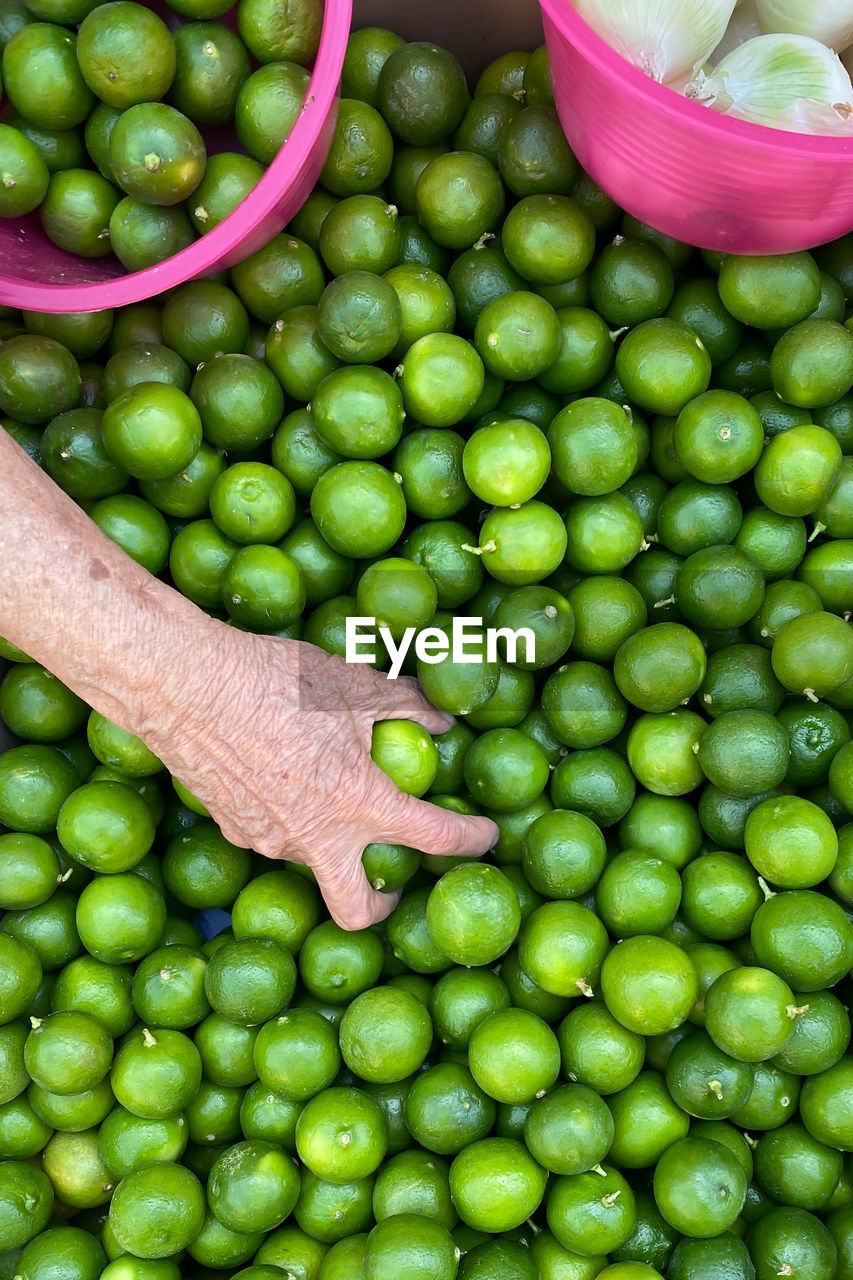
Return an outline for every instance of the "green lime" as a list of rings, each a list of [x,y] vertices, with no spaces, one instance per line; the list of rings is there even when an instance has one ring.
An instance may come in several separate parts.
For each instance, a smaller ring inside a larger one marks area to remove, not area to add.
[[[353,270],[335,278],[325,289],[319,299],[317,313],[317,329],[319,337],[334,356],[351,364],[369,364],[380,360],[391,352],[399,341],[402,331],[402,312],[398,296],[392,285],[374,272]],[[396,441],[396,437],[388,444],[389,449]]]
[[[750,470],[760,459],[764,445],[764,428],[753,406],[742,397],[726,391],[711,391],[697,397],[682,409],[675,427],[673,441],[679,457],[691,474],[701,481],[717,484],[732,481]]]
[[[394,144],[388,125],[372,104],[350,97],[343,97],[339,104],[337,121],[328,154],[320,176],[323,186],[335,195],[342,197],[375,191],[389,175],[394,155]]]
[[[151,573],[157,575],[165,566],[169,553],[170,533],[167,523],[159,511],[143,499],[128,493],[112,495],[102,499],[91,509],[91,517],[102,532]]]
[[[299,958],[299,974],[304,985],[313,996],[332,1005],[347,1004],[362,992],[375,985],[382,971],[384,955],[382,944],[378,936],[371,930],[347,931],[331,920],[324,920],[311,931],[304,940]]]
[[[201,1228],[204,1218],[204,1191],[195,1176],[181,1165],[160,1162],[135,1171],[123,1178],[112,1198],[109,1215],[110,1228],[120,1246],[137,1257],[150,1258],[167,1258],[189,1245]]]
[[[311,403],[311,414],[316,431],[324,445],[339,456],[351,458],[376,458],[390,452],[399,440],[405,416],[402,395],[395,381],[381,369],[351,365],[332,372],[315,387]],[[326,342],[323,327],[323,304],[322,299],[318,314],[318,331]],[[354,359],[352,352],[345,358]]]
[[[629,733],[627,747],[628,762],[637,780],[650,791],[663,796],[680,796],[694,790],[704,779],[697,757],[698,743],[706,723],[694,712],[680,708],[667,713],[642,715],[634,724]]]
[[[43,970],[36,951],[25,942],[5,933],[0,933],[0,955],[3,959],[2,980],[0,987],[0,1024],[9,1023],[26,1012],[41,983]]]
[[[156,1162],[179,1160],[187,1145],[186,1123],[182,1117],[153,1120],[138,1117],[121,1107],[113,1107],[101,1125],[98,1135],[98,1150],[101,1159],[113,1178],[121,1178],[137,1169]]]
[[[263,1026],[255,1043],[254,1056],[261,1083],[264,1087],[285,1098],[303,1101],[331,1085],[339,1071],[341,1060],[334,1028],[317,1013],[309,1010],[294,1009]]]
[[[792,1033],[782,1050],[776,1056],[775,1063],[784,1070],[807,1076],[816,1075],[835,1065],[841,1058],[847,1045],[849,1018],[844,1007],[833,993],[828,991],[815,991],[804,994],[795,991],[794,998],[798,1006],[807,1006],[795,1019]]]
[[[546,1206],[548,1225],[559,1243],[572,1253],[587,1257],[599,1257],[622,1246],[633,1231],[636,1220],[636,1204],[633,1191],[621,1174],[607,1165],[601,1165],[599,1171],[592,1171],[555,1179],[551,1185]]]
[[[376,105],[377,86],[380,72],[391,53],[404,45],[402,38],[383,28],[373,26],[350,32],[343,64],[341,89],[344,96],[354,98]]]
[[[578,173],[578,163],[567,142],[554,107],[544,102],[538,102],[528,106],[512,118],[505,128],[499,142],[498,159],[501,176],[507,187],[519,198],[540,194],[579,195],[574,181]]]
[[[311,515],[321,533],[332,548],[342,554],[364,558],[380,555],[394,544],[402,532],[405,521],[405,502],[400,485],[392,473],[377,463],[370,461],[347,461],[334,465],[319,478],[311,495]],[[372,510],[373,516],[371,527],[365,527],[360,514],[366,509]]]
[[[132,197],[148,204],[172,206],[189,197],[199,184],[204,172],[206,154],[202,138],[194,124],[180,112],[163,103],[143,102],[123,112],[111,132],[109,146],[109,163],[116,182]],[[127,0],[114,0],[123,4]]]
[[[205,991],[214,1011],[230,1021],[247,1026],[256,1025],[278,1014],[290,1002],[296,982],[296,966],[290,953],[273,939],[248,937],[227,942],[211,957],[205,977]]]
[[[374,725],[371,750],[371,758],[392,780],[400,789],[411,795],[421,796],[428,790],[434,779],[437,766],[437,754],[435,745],[427,732],[412,721],[398,720],[385,720]]]
[[[597,497],[579,497],[570,504],[565,515],[565,525],[567,536],[566,560],[572,568],[587,574],[608,574],[617,573],[626,567],[644,546],[644,533],[642,521],[635,507],[623,493],[617,491]]]
[[[701,1238],[717,1235],[731,1226],[739,1214],[745,1199],[747,1179],[735,1156],[720,1144],[702,1138],[686,1137],[673,1144],[659,1159],[654,1176],[654,1195],[660,1211],[669,1223],[684,1234]]]
[[[409,349],[401,365],[400,386],[407,412],[424,426],[439,427],[451,426],[464,419],[474,406],[483,389],[485,375],[482,361],[473,346],[458,335],[443,333],[432,333],[416,340]]]
[[[419,1145],[443,1155],[453,1155],[466,1146],[487,1136],[493,1127],[497,1109],[494,1103],[476,1084],[467,1068],[459,1064],[450,1062],[437,1065],[418,1075],[407,1092],[404,1107],[406,1126]]]
[[[770,1280],[787,1267],[791,1275],[807,1275],[814,1280],[830,1280],[835,1271],[837,1249],[831,1233],[820,1220],[806,1210],[779,1206],[770,1208],[752,1228],[748,1237],[751,1255],[759,1262],[755,1272],[759,1280]]]
[[[385,986],[361,993],[346,1010],[339,1029],[341,1053],[346,1064],[361,1080],[377,1083],[392,1083],[408,1077],[421,1067],[432,1039],[432,1025],[428,1014],[417,998],[406,991]]]
[[[223,151],[208,157],[203,177],[194,192],[188,210],[192,225],[199,234],[204,234],[214,228],[234,211],[247,197],[263,176],[263,167],[257,161],[242,153]],[[228,30],[220,24],[216,23],[216,40]],[[187,31],[191,26],[207,27],[210,23],[185,24],[179,31]]]
[[[139,960],[159,944],[166,921],[166,906],[160,890],[140,876],[127,872],[118,874],[98,875],[82,890],[76,905],[76,922],[80,937],[87,951],[98,960],[116,964]]]
[[[5,44],[2,57],[2,73],[5,92],[15,110],[36,126],[50,130],[68,129],[82,123],[96,101],[85,82],[78,63],[79,42],[73,33],[49,22],[34,22],[20,28]],[[34,77],[33,68],[37,66],[40,73]]]
[[[473,1078],[486,1094],[503,1103],[529,1103],[541,1092],[552,1087],[559,1071],[560,1053],[555,1034],[542,1019],[524,1009],[507,1009],[490,1014],[473,1030],[469,1044],[469,1065]]]
[[[140,963],[133,978],[132,993],[133,1005],[139,1017],[145,1022],[160,1027],[182,1029],[198,1023],[211,1011],[204,992],[204,978],[207,966],[203,955],[189,947],[174,944],[155,950]]]
[[[552,463],[547,439],[536,426],[522,419],[508,419],[477,429],[465,444],[462,460],[464,477],[472,492],[484,502],[500,506],[509,506],[527,501],[535,495],[547,478]]]
[[[592,303],[609,325],[633,327],[645,321],[664,315],[672,299],[675,286],[672,267],[663,251],[651,241],[619,236],[614,242],[604,248],[596,261],[589,280]]]
[[[447,1227],[420,1214],[407,1213],[393,1216],[379,1223],[369,1232],[364,1257],[364,1280],[378,1280],[392,1272],[402,1280],[452,1280],[456,1276],[459,1254]]]
[[[4,1249],[16,1250],[44,1231],[50,1219],[53,1207],[54,1195],[50,1181],[45,1173],[25,1161],[5,1160],[0,1165],[0,1220]]]
[[[214,482],[209,495],[210,512],[214,521],[225,536],[239,543],[265,543],[278,541],[289,529],[295,517],[295,501],[292,487],[286,477],[273,467],[261,462],[238,462],[224,470]]]
[[[526,280],[537,285],[557,285],[581,275],[592,259],[595,241],[594,228],[588,217],[574,201],[558,195],[533,195],[520,200],[507,215],[502,231],[502,243],[510,265]]]
[[[697,757],[707,778],[715,785],[735,796],[744,797],[769,790],[781,783],[787,773],[789,761],[789,745],[787,731],[769,712],[748,708],[726,712],[713,721],[704,731],[699,741]]]
[[[250,64],[246,49],[237,36],[223,24],[211,22],[188,22],[179,27],[174,35],[176,70],[169,94],[172,105],[197,123],[224,123],[232,118],[240,86],[249,76]]]
[[[116,256],[129,271],[138,271],[153,266],[186,248],[195,238],[188,216],[183,209],[172,206],[157,206],[128,196],[116,205],[112,212],[109,223],[109,241]]]
[[[609,1150],[613,1136],[613,1122],[607,1107],[594,1091],[580,1083],[560,1086],[533,1104],[524,1123],[525,1142],[534,1158],[553,1174],[568,1175],[583,1173],[599,1164]]]
[[[617,351],[615,369],[630,398],[641,408],[653,413],[677,415],[689,401],[706,390],[711,375],[711,360],[699,337],[684,324],[664,317],[643,322],[628,334]]]
[[[835,985],[847,970],[853,957],[853,937],[848,920],[841,905],[820,894],[800,890],[773,895],[760,907],[753,918],[750,934],[757,961],[777,973],[793,987],[801,991],[818,990]]]
[[[717,978],[705,995],[706,1027],[715,1044],[730,1056],[746,1062],[762,1061],[780,1051],[791,1034],[797,1010],[790,987],[776,974],[763,968],[746,966],[725,972]]]
[[[4,123],[0,128],[0,165],[3,175],[0,199],[0,214],[4,217],[20,217],[38,207],[47,193],[49,180],[49,171],[41,152],[22,131]]]
[[[110,252],[109,222],[120,197],[113,185],[100,175],[84,169],[69,169],[52,175],[40,212],[43,229],[54,244],[67,251],[88,258],[102,257]]]
[[[37,836],[26,833],[9,832],[0,836],[0,906],[6,910],[20,910],[39,905],[47,900],[56,888],[60,878],[60,865],[56,853],[50,844]]]
[[[639,934],[660,934],[674,921],[681,899],[681,882],[678,873],[671,863],[642,850],[624,850],[611,859],[601,876],[596,889],[596,908],[611,934],[623,938]]]
[[[838,840],[831,822],[819,807],[810,801],[798,796],[781,796],[763,801],[750,813],[746,821],[745,838],[747,856],[761,876],[783,888],[796,889],[807,888],[820,882],[831,872],[838,854]]]
[[[24,1061],[31,1079],[43,1089],[57,1093],[78,1093],[94,1088],[105,1076],[112,1060],[112,1036],[94,1017],[80,1011],[54,1012],[43,1020],[36,1018],[24,1048]]]
[[[624,697],[643,711],[659,713],[673,710],[698,690],[705,676],[707,662],[704,650],[697,636],[685,626],[675,622],[656,624],[636,631],[624,640],[615,654],[613,671],[616,684]]]
[[[610,951],[603,963],[601,973],[601,994],[610,1012],[628,1029],[647,1036],[663,1034],[684,1022],[693,1006],[697,995],[697,979],[695,969],[686,954],[673,943],[662,938],[646,935],[637,935],[620,943]]]
[[[523,926],[519,941],[519,959],[524,970],[534,983],[553,994],[573,997],[579,991],[586,995],[598,981],[607,945],[607,936],[603,924],[588,908],[574,901],[549,902],[535,909]]]
[[[387,1141],[386,1123],[378,1104],[369,1096],[357,1088],[339,1087],[324,1090],[308,1101],[300,1114],[296,1128],[296,1146],[301,1160],[316,1176],[334,1182],[342,1182],[369,1176],[379,1165],[384,1157]]]
[[[842,324],[830,318],[809,318],[789,329],[778,339],[771,357],[771,374],[774,392],[785,402],[795,406],[813,408],[830,406],[848,392],[853,374],[853,334]]]
[[[54,742],[66,737],[79,729],[85,717],[85,704],[60,681],[45,669],[33,662],[10,667],[0,684],[0,714],[7,727],[18,737],[38,742]]]
[[[437,946],[455,963],[469,966],[490,964],[502,954],[514,940],[521,922],[519,903],[515,890],[498,869],[481,864],[458,866],[443,875],[431,892],[427,908],[427,923]]]
[[[512,1139],[496,1137],[483,1139],[468,1146],[455,1157],[450,1170],[450,1186],[453,1203],[463,1222],[474,1229],[494,1233],[514,1230],[540,1206],[546,1187],[547,1173],[530,1155],[522,1143]]]
[[[114,0],[90,11],[83,20],[78,35],[77,54],[83,78],[99,98],[113,106],[124,109],[138,103],[155,101],[165,95],[173,79],[176,65],[175,48],[169,31],[162,19],[144,6],[127,0]]]
[[[271,1231],[283,1221],[293,1209],[299,1194],[299,1176],[291,1156],[273,1143],[256,1139],[229,1147],[216,1161],[211,1170],[207,1191],[209,1204],[217,1220],[229,1230],[242,1233]]]
[[[181,1031],[160,1027],[154,1033],[144,1028],[128,1033],[113,1062],[110,1080],[117,1101],[131,1113],[146,1119],[168,1119],[183,1111],[197,1092],[202,1072],[200,1054],[191,1040]]]
[[[589,397],[574,402],[559,412],[552,422],[548,432],[548,440],[552,450],[554,474],[570,492],[591,496],[609,493],[618,488],[630,477],[637,464],[637,450],[636,439],[628,416],[620,406],[599,398]]]
[[[59,974],[51,996],[51,1010],[76,1009],[96,1017],[113,1036],[123,1035],[133,1024],[135,1013],[131,1001],[131,971],[124,966],[108,964],[85,954],[70,961]]]
[[[50,422],[43,435],[41,445],[43,467],[60,486],[75,499],[98,499],[121,490],[127,483],[128,473],[113,462],[104,448],[101,433],[102,414],[99,409],[81,408],[61,414]]]
[[[773,511],[785,516],[802,516],[814,512],[822,502],[841,460],[841,448],[835,436],[823,427],[812,425],[794,426],[772,438],[768,443],[755,469],[755,486],[759,499]]]
[[[102,426],[104,443],[113,460],[138,478],[148,480],[163,479],[183,470],[195,455],[201,444],[201,424],[198,413],[189,398],[177,388],[156,382],[148,382],[130,388],[115,399],[105,411]]]
[[[123,872],[136,865],[145,855],[153,843],[155,828],[148,805],[132,788],[116,782],[89,782],[72,794],[63,805],[57,818],[57,833],[64,849],[76,860],[96,871]]]
[[[615,1126],[609,1159],[626,1169],[639,1168],[654,1165],[667,1147],[687,1134],[689,1123],[687,1114],[673,1099],[661,1074],[652,1070],[643,1070],[626,1087],[608,1097],[607,1104]]]
[[[723,852],[708,852],[689,863],[682,873],[683,895],[681,909],[688,924],[697,929],[706,937],[725,941],[744,936],[763,898],[755,873],[748,862],[741,856]]]
[[[828,1146],[847,1151],[851,1149],[851,1128],[847,1111],[853,1079],[851,1075],[849,1056],[845,1056],[821,1073],[808,1077],[802,1089],[800,1114],[805,1127],[814,1139]]]
[[[430,161],[418,178],[415,194],[416,214],[432,239],[440,245],[457,250],[467,249],[478,241],[481,236],[497,228],[504,206],[504,188],[495,166],[481,154],[459,150],[445,153]]]
[[[747,257],[729,255],[724,258],[720,270],[718,285],[721,299],[729,312],[743,323],[762,329],[787,328],[806,318],[820,301],[820,274],[817,264],[810,254],[802,252],[783,255]]]
[[[673,1100],[689,1114],[706,1119],[723,1119],[731,1115],[747,1102],[753,1089],[753,1072],[749,1064],[735,1060],[717,1048],[706,1033],[700,1030],[692,1033],[680,1041],[673,1049],[666,1066],[666,1083]]]
[[[601,1095],[612,1094],[626,1087],[638,1074],[643,1062],[644,1042],[638,1034],[629,1030],[614,1018],[604,1004],[593,1000],[575,1006],[562,1021],[558,1029],[564,1075],[590,1087]]]
[[[560,323],[554,308],[537,294],[524,291],[516,291],[498,296],[484,306],[477,320],[474,333],[475,345],[488,371],[496,376],[518,381],[534,378],[545,372],[559,355],[561,336]]]
[[[433,44],[420,42],[403,45],[393,51],[383,64],[377,83],[377,105],[397,139],[405,143],[421,146],[433,144],[450,135],[459,123],[468,101],[468,93],[462,68],[451,53]]]

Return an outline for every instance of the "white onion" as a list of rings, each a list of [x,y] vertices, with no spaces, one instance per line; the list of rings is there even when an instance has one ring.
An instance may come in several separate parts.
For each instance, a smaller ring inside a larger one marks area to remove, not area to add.
[[[655,80],[675,86],[683,86],[698,67],[702,65],[722,39],[735,6],[735,0],[573,0],[577,12],[614,50]]]
[[[730,115],[767,126],[817,134],[853,131],[853,124],[847,123],[849,113],[853,112],[853,84],[839,57],[819,41],[805,36],[779,34],[756,37],[729,53],[716,67],[698,72],[688,88],[688,95]]]
[[[789,33],[809,36],[818,40],[837,51],[843,50],[853,42],[853,0],[756,0],[756,11],[762,33]]]

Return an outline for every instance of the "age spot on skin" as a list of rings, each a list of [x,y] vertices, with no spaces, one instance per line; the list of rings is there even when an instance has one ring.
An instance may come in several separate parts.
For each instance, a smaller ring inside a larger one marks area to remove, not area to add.
[[[99,559],[93,558],[90,564],[89,573],[90,578],[94,580],[102,580],[110,577],[110,572],[106,565]]]

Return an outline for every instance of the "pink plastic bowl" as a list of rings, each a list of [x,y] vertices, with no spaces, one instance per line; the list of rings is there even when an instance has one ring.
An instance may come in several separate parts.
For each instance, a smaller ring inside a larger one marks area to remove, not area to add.
[[[114,257],[90,260],[71,255],[55,246],[42,231],[37,212],[19,221],[0,220],[0,303],[17,308],[49,312],[89,311],[117,307],[141,301],[187,281],[229,267],[266,244],[293,217],[316,182],[326,158],[336,123],[340,75],[351,23],[352,0],[325,0],[325,16],[321,38],[303,109],[283,147],[251,194],[221,223],[185,249],[157,265],[129,275]]]
[[[853,139],[799,135],[729,119],[653,81],[614,52],[579,16],[569,0],[541,0],[546,40],[552,68],[557,109],[566,135],[584,168],[618,204],[639,219],[676,238],[704,248],[744,254],[770,254],[810,248],[853,230]]]

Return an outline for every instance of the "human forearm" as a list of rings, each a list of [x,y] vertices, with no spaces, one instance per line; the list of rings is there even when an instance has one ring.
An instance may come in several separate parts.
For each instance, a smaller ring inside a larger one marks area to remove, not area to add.
[[[388,914],[397,897],[372,890],[360,862],[364,846],[377,841],[405,844],[436,854],[461,855],[485,852],[498,833],[489,819],[456,814],[401,793],[369,758],[374,722],[395,717],[417,720],[432,733],[441,733],[450,723],[408,679],[390,680],[367,666],[353,667],[309,644],[244,633],[211,618],[131,560],[0,430],[0,509],[10,514],[0,521],[0,632],[44,665],[104,715],[145,740],[167,767],[205,803],[228,839],[271,857],[285,857],[310,864],[335,919],[348,927],[364,927]]]
[[[52,482],[4,431],[0,431],[0,509],[7,514],[0,522],[0,633],[49,669],[80,696],[119,723],[143,726],[149,715],[152,689],[158,689],[158,713],[163,717],[180,698],[181,688],[172,688],[172,675],[183,668],[182,653],[191,650],[214,625],[200,610],[142,568],[107,538],[76,504]]]

